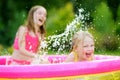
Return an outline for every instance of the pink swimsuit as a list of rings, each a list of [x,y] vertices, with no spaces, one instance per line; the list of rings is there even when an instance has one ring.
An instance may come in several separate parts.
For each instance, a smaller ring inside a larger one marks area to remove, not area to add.
[[[38,36],[32,37],[34,36],[29,35],[28,31],[25,36],[25,49],[31,52],[36,53],[39,45],[39,41]],[[31,62],[24,60],[19,60],[13,59],[11,58],[8,62],[8,64],[15,63],[17,63],[19,65],[27,65],[31,63]],[[19,38],[15,38],[14,45],[13,44],[14,49],[19,50],[18,39]]]
[[[25,49],[31,52],[35,52],[33,53],[37,52],[37,51],[39,45],[39,41],[38,36],[32,37],[34,36],[30,36],[28,32],[27,32],[25,36]],[[18,42],[18,38],[15,38],[14,45],[13,44],[14,48],[14,49],[19,50]]]

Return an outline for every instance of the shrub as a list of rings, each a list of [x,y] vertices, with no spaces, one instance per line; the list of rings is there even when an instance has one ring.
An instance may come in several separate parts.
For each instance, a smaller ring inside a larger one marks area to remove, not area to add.
[[[103,46],[104,48],[105,46],[106,50],[111,50],[112,51],[117,50],[119,46],[119,42],[117,37],[115,36],[108,35],[108,36],[103,37]]]

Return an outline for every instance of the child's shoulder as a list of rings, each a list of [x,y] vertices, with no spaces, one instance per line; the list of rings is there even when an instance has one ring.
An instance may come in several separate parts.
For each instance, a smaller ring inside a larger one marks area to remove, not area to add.
[[[21,25],[18,30],[19,33],[23,32],[21,33],[23,33],[27,31],[27,27],[22,25]]]
[[[25,34],[27,30],[27,27],[23,26],[20,26],[17,32],[18,36],[20,34]]]
[[[22,25],[19,27],[19,31],[22,31],[20,30],[24,31],[28,28],[27,27]]]

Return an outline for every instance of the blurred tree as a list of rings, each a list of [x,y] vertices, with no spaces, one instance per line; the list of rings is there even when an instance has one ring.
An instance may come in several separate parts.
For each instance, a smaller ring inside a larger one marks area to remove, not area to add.
[[[108,50],[117,50],[119,46],[119,45],[118,41],[117,36],[114,35],[115,30],[116,30],[113,17],[112,13],[110,9],[105,2],[101,2],[101,4],[96,7],[96,12],[94,12],[93,17],[94,17],[93,22],[94,26],[95,24],[95,29],[97,33],[100,33],[100,38],[97,39],[99,40],[95,40],[99,42],[99,45],[102,45],[102,47],[107,49]]]
[[[105,2],[102,2],[101,4],[96,7],[96,13],[95,11],[92,15],[94,19],[93,22],[94,26],[95,24],[95,29],[99,32],[106,34],[112,33],[114,29],[114,23],[113,16],[109,8]],[[108,25],[108,23],[109,23],[109,24]]]
[[[60,8],[61,9],[55,8],[51,9],[51,10],[48,15],[49,16],[46,23],[47,36],[52,35],[59,34],[63,33],[68,23],[71,22],[74,17],[73,6],[71,3],[67,3],[66,5]]]
[[[117,18],[117,11],[120,4],[120,0],[107,0],[107,3],[111,10],[113,14],[114,20],[118,19]]]
[[[11,28],[11,26],[9,26],[10,19],[11,21],[14,17],[15,7],[16,6],[12,4],[12,1],[9,1],[7,2],[3,0],[0,2],[2,2],[1,7],[0,7],[2,11],[1,12],[1,17],[0,15],[1,19],[1,22],[3,23],[0,23],[4,25],[0,26],[3,28],[0,30],[1,35],[0,33],[0,43],[6,45],[7,42],[7,45],[10,45],[9,41],[11,40],[10,36],[11,38],[11,35],[8,36],[9,33],[10,35],[9,31]]]
[[[76,1],[73,0],[74,5],[74,9],[77,14],[79,8],[83,8],[87,11],[85,12],[91,12],[95,11],[97,5],[101,3],[102,1],[106,1],[104,0],[74,0]]]
[[[117,13],[118,7],[120,4],[120,0],[72,0],[74,4],[74,9],[77,14],[79,8],[84,8],[86,12],[90,12],[92,14],[96,9],[97,4],[98,5],[102,2],[106,2],[108,6],[112,12],[113,16],[113,18],[115,21],[117,17]],[[93,18],[93,16],[92,18],[90,14],[90,18],[89,22],[91,22]]]
[[[83,8],[85,11],[85,13],[90,13],[91,14],[96,10],[96,6],[99,5],[102,1],[106,1],[104,0],[72,0],[73,2],[74,7],[74,11],[77,15],[78,13],[78,9]],[[90,19],[85,21],[88,23],[88,25],[91,21],[92,22],[93,17],[90,15],[89,18]]]
[[[120,38],[120,4],[119,7],[117,11],[117,15],[116,22],[116,36],[117,34]]]

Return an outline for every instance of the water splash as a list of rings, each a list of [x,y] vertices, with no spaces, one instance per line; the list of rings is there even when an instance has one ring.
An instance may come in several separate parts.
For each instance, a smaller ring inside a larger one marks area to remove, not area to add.
[[[65,31],[62,33],[58,35],[54,35],[47,37],[46,41],[47,39],[47,44],[46,42],[47,46],[46,44],[48,50],[58,51],[57,52],[56,54],[58,54],[67,50],[70,50],[72,37],[73,36],[75,32],[79,31],[81,29],[86,29],[85,20],[88,19],[89,13],[85,14],[83,14],[84,10],[85,9],[79,9],[79,14],[77,15],[75,15],[75,17],[72,22],[67,25]]]

